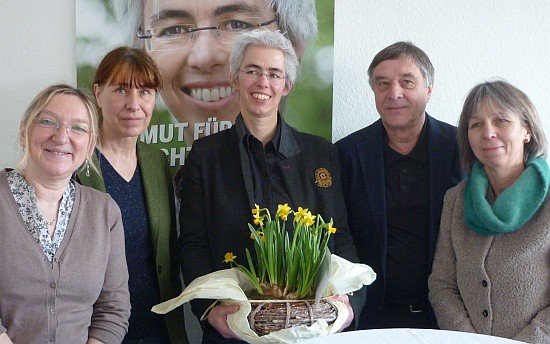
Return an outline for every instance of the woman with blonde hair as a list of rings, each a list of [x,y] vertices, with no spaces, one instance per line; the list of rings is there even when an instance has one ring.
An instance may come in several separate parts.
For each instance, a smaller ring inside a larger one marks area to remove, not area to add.
[[[79,168],[86,174],[91,170],[90,161],[96,141],[97,129],[96,109],[85,93],[68,85],[59,84],[48,87],[34,98],[21,121],[19,139],[24,153],[17,169],[5,169],[0,174],[0,237],[0,343],[108,343],[119,344],[127,332],[130,307],[122,222],[120,211],[110,196],[74,182],[71,177]]]

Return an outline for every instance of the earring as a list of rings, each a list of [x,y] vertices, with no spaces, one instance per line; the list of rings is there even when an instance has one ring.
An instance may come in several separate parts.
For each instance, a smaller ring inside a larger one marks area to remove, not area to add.
[[[87,158],[85,162],[86,168],[86,172],[85,174],[87,178],[88,176],[89,178],[90,174],[89,162]]]
[[[523,142],[526,144],[530,142],[530,139],[529,138],[525,138]]]

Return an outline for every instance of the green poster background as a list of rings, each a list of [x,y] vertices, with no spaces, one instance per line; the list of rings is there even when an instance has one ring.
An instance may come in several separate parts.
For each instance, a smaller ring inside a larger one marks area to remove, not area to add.
[[[334,0],[316,0],[319,33],[316,41],[308,47],[302,58],[297,81],[286,102],[283,115],[288,122],[299,130],[331,139],[332,125],[332,103],[333,99],[332,80],[334,23]],[[93,77],[97,65],[104,55],[114,47],[131,43],[125,41],[110,4],[110,0],[76,0],[77,74],[78,86],[91,90]],[[154,145],[161,149],[168,155],[173,171],[185,161],[185,156],[189,148],[183,138],[183,129],[188,123],[178,123],[163,105],[159,95],[159,100],[149,127],[141,136],[141,140]],[[199,124],[198,130],[208,135],[209,126]],[[218,127],[230,127],[230,122],[220,122]]]

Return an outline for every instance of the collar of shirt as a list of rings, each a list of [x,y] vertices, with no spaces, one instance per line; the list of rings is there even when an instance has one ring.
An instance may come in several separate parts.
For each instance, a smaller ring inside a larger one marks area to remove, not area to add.
[[[384,130],[384,146],[385,166],[388,166],[392,164],[405,157],[409,158],[416,161],[424,164],[428,162],[428,134],[427,136],[428,128],[428,122],[426,118],[418,140],[415,146],[411,152],[407,155],[403,155],[397,152],[390,147],[388,143],[387,133]]]
[[[18,170],[11,170],[7,172],[7,178],[10,189],[19,208],[20,213],[29,231],[41,246],[49,262],[53,262],[53,258],[60,246],[66,232],[75,201],[76,195],[74,181],[70,181],[63,193],[59,209],[53,237],[49,236],[46,220],[39,210],[34,186],[28,182]]]
[[[251,139],[257,140],[249,131],[244,124],[244,122],[242,119],[242,115],[238,114],[240,115],[236,118],[235,124],[239,141],[243,143],[249,152],[249,144]],[[286,156],[281,152],[280,148],[281,136],[281,118],[279,113],[278,116],[276,131],[272,139],[266,145],[266,149],[271,145],[275,152],[284,158]]]

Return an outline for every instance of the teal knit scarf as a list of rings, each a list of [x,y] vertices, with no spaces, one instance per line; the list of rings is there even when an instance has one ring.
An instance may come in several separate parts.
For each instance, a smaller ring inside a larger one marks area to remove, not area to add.
[[[537,211],[545,199],[548,191],[550,171],[545,158],[539,157],[529,161],[525,169],[514,184],[504,190],[498,197],[491,207],[485,196],[489,185],[487,175],[481,163],[477,161],[472,168],[472,172],[466,183],[464,206],[465,223],[470,230],[485,236],[514,232],[528,222]]]

